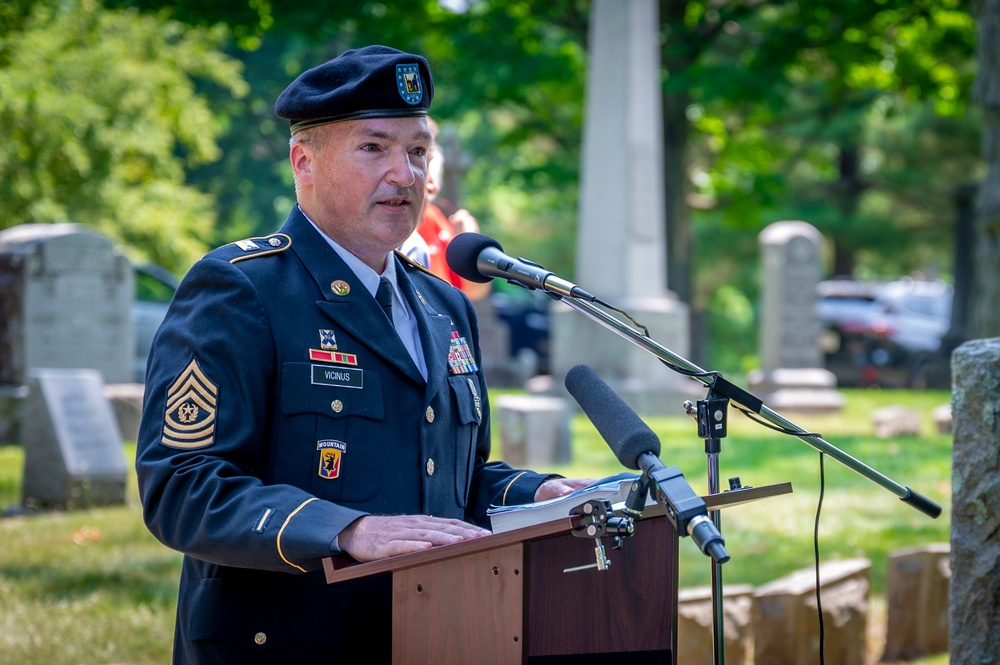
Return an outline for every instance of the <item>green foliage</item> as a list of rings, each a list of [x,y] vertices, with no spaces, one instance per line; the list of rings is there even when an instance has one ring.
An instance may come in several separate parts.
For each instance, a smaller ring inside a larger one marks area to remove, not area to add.
[[[691,37],[709,32],[715,41],[684,69],[671,72],[668,85],[693,89],[695,105],[688,111],[695,134],[691,148],[693,185],[719,208],[733,228],[759,230],[765,224],[782,219],[802,219],[819,227],[837,253],[829,267],[902,274],[918,269],[947,269],[949,263],[951,191],[974,175],[978,136],[967,110],[973,68],[974,28],[966,3],[955,0],[885,0],[879,3],[829,0],[820,3],[772,2],[754,10],[749,3],[731,3],[715,11],[698,2],[687,3],[686,21]],[[702,227],[702,218],[696,212],[695,227]]]
[[[219,158],[216,140],[226,121],[215,113],[198,87],[214,86],[232,96],[244,92],[239,63],[218,52],[226,33],[218,28],[193,30],[155,16],[104,10],[96,0],[38,1],[18,29],[4,35],[0,47],[0,207],[4,225],[69,221],[85,224],[125,244],[134,259],[154,261],[181,272],[206,248],[200,240],[215,224],[211,198],[184,183],[187,168]]]

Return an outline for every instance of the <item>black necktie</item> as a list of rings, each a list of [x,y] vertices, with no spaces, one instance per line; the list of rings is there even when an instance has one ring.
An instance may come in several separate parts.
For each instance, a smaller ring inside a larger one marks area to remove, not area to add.
[[[392,308],[392,292],[391,285],[388,279],[384,276],[380,278],[380,282],[375,295],[376,300],[382,308],[388,318],[391,325],[393,325]]]

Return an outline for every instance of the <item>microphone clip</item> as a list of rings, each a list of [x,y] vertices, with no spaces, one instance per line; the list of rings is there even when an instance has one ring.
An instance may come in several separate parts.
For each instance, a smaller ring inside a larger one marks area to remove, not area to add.
[[[620,549],[623,544],[623,538],[634,534],[635,528],[633,520],[629,517],[622,517],[615,514],[611,502],[605,499],[592,499],[572,509],[570,515],[573,524],[572,535],[581,538],[590,538],[595,540],[595,563],[578,566],[564,569],[563,573],[574,572],[594,568],[600,571],[607,570],[611,564],[601,538],[612,537],[612,549]]]

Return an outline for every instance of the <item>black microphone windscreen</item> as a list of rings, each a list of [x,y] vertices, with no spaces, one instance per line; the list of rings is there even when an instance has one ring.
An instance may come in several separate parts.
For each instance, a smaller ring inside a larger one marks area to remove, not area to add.
[[[624,467],[639,470],[638,457],[648,452],[658,456],[660,451],[660,440],[634,411],[599,377],[593,369],[585,365],[577,365],[568,372],[565,379],[566,388],[576,400]]]
[[[499,242],[488,236],[476,233],[467,232],[456,235],[448,244],[446,250],[446,261],[451,270],[468,281],[483,283],[491,281],[492,277],[482,275],[477,266],[479,255],[486,248],[493,247],[502,251],[502,247]]]

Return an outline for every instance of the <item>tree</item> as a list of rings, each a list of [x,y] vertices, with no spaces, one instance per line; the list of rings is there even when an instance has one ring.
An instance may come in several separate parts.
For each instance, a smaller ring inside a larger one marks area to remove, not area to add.
[[[985,111],[985,129],[983,139],[983,154],[987,164],[986,176],[979,188],[976,203],[974,271],[974,284],[970,306],[969,339],[1000,336],[1000,0],[978,0],[976,7],[978,23],[978,53],[979,73],[976,81],[975,96]]]
[[[54,222],[79,222],[122,242],[134,260],[156,262],[181,272],[206,249],[201,240],[214,224],[213,200],[206,194],[185,184],[186,168],[218,158],[217,137],[223,129],[223,119],[215,116],[199,86],[215,86],[229,95],[240,95],[245,88],[238,63],[219,52],[226,36],[224,30],[190,29],[178,23],[131,11],[107,11],[95,0],[46,0],[23,5],[21,15],[8,5],[0,47],[0,225]]]
[[[216,243],[246,234],[269,232],[283,217],[292,201],[290,171],[287,167],[287,125],[274,119],[273,102],[285,85],[301,71],[351,48],[374,42],[424,54],[431,60],[436,86],[433,114],[464,152],[448,164],[464,169],[461,205],[474,211],[486,232],[541,251],[536,256],[554,270],[572,270],[572,244],[564,241],[575,225],[585,62],[586,0],[557,0],[541,3],[518,0],[480,0],[451,11],[436,0],[396,0],[320,4],[303,0],[289,0],[271,14],[271,4],[239,0],[205,3],[198,0],[104,0],[111,6],[167,12],[178,21],[201,26],[225,22],[240,48],[232,53],[245,64],[250,91],[238,106],[225,106],[233,124],[221,140],[223,159],[189,173],[190,181],[213,193],[219,203],[220,229]]]

